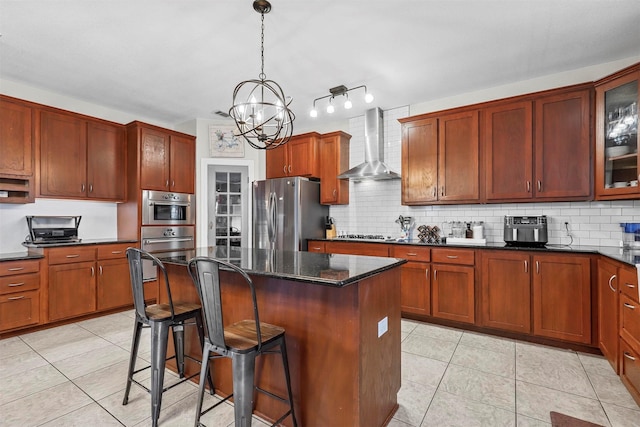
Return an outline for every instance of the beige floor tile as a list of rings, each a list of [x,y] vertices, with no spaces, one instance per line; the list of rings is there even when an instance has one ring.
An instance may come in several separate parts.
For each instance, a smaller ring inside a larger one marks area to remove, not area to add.
[[[69,380],[51,365],[47,364],[42,366],[2,378],[0,381],[0,405],[16,400],[69,381]]]
[[[447,367],[447,363],[409,353],[402,351],[401,372],[402,383],[406,380],[433,387],[437,387],[441,380]]]
[[[520,381],[516,381],[516,412],[525,416],[550,423],[550,411],[556,411],[574,417],[608,427],[609,423],[600,403],[598,400],[588,398],[541,386]]]
[[[516,414],[516,427],[552,427],[551,423],[524,416],[525,415]]]
[[[478,347],[463,346],[462,341],[457,347],[451,360],[451,363],[457,365],[508,378],[515,379],[515,354],[511,353],[497,352]]]
[[[85,329],[80,327],[75,324],[70,324],[21,336],[24,341],[46,359],[50,362],[53,362],[88,352],[97,349],[109,346],[111,343]]]
[[[193,427],[195,419],[195,412],[197,401],[197,393],[189,396],[167,407],[163,407],[159,421],[159,427]],[[224,402],[223,404],[201,417],[200,422],[209,427],[225,427],[234,425],[234,417],[233,406]],[[206,409],[220,399],[205,393],[203,403],[203,408]],[[145,427],[151,425],[151,418],[150,416],[135,426],[137,427]],[[253,419],[252,425],[260,425],[257,420]]]
[[[522,381],[594,399],[597,398],[594,389],[576,353],[568,351],[534,346],[529,344],[523,345],[517,342],[516,349],[516,379]]]
[[[513,412],[451,394],[441,390],[438,390],[435,395],[433,401],[428,410],[425,419],[420,427],[485,427],[489,426],[494,427],[515,427],[515,415]]]
[[[140,340],[138,346],[138,355],[150,353],[151,349],[151,334],[149,328],[143,328],[141,332]],[[115,341],[114,343],[125,350],[130,352],[131,350],[133,329],[133,322],[127,336],[121,337],[120,341]]]
[[[70,381],[59,385],[0,406],[0,426],[14,427],[21,426],[35,426],[53,420],[91,403],[91,399],[74,385]]]
[[[401,319],[401,332],[409,333],[413,331],[420,323],[420,322],[410,320],[406,319]]]
[[[640,427],[640,410],[634,410],[608,403],[602,403],[602,404],[606,413],[609,418],[612,427]]]
[[[417,427],[420,425],[415,425],[406,423],[401,421],[394,418],[392,418],[392,419],[387,426],[388,427]]]
[[[128,359],[130,353],[113,344],[107,346],[80,354],[67,358],[53,362],[51,363],[66,376],[71,379],[77,378],[103,368]]]
[[[434,395],[436,391],[435,387],[419,384],[411,381],[403,380],[401,388],[398,394],[398,401],[399,407],[393,418],[413,426],[419,426],[423,419]]]
[[[609,363],[603,356],[583,353],[577,353],[579,359],[588,375],[593,374],[599,375],[601,376],[618,377],[615,371]]]
[[[49,363],[37,353],[31,350],[27,351],[29,352],[19,354],[16,356],[2,359],[0,365],[0,380],[4,379],[4,378],[28,371],[32,369],[44,366]]]
[[[84,427],[88,426],[103,427],[119,427],[123,425],[120,422],[102,407],[95,403],[92,403],[83,407],[42,425],[41,427]]]
[[[19,354],[29,352],[33,350],[18,337],[14,337],[1,340],[0,341],[0,361],[6,358],[13,357]]]
[[[449,363],[458,343],[455,342],[442,340],[437,338],[415,334],[410,334],[402,343],[402,349],[403,351]]]
[[[427,336],[438,339],[458,343],[462,335],[462,331],[452,328],[436,325],[424,323],[418,323],[412,333],[420,335]]]
[[[74,379],[73,382],[94,400],[99,400],[120,391],[124,397],[129,361],[127,357],[127,359]],[[150,368],[135,375],[135,379],[139,381],[150,378]],[[147,362],[139,359],[136,365],[136,370],[148,365]]]
[[[467,368],[455,365],[449,365],[446,371],[439,389],[454,395],[504,409],[510,411],[515,412],[515,380]]]
[[[130,341],[135,321],[125,314],[119,313],[114,314],[86,320],[78,323],[79,326],[103,338],[112,343],[117,343],[128,340]]]
[[[633,399],[623,384],[618,376],[590,374],[588,374],[590,380],[596,392],[598,399],[602,402],[612,403],[613,404],[635,410],[640,410],[640,408]]]
[[[459,344],[480,349],[488,350],[499,353],[515,356],[515,341],[510,339],[497,337],[488,335],[465,331],[460,340]]]

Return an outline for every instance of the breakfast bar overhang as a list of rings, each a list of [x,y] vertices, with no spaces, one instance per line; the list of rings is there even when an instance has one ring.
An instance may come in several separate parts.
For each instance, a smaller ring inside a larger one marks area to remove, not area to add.
[[[282,251],[232,247],[208,247],[185,252],[179,256],[156,254],[167,268],[174,301],[198,301],[198,295],[185,266],[194,256],[207,256],[232,262],[247,272],[255,284],[261,321],[285,327],[295,409],[299,425],[324,427],[329,426],[385,426],[398,408],[397,396],[401,383],[400,285],[401,265],[407,261],[392,258]],[[252,307],[246,283],[236,274],[222,270],[224,324],[252,318]],[[255,385],[283,396],[285,389],[279,357],[259,356],[256,365]],[[227,358],[210,362],[217,395],[226,396],[232,392],[231,364]],[[256,392],[254,413],[268,420],[276,420],[284,410],[280,403]],[[194,328],[185,328],[186,352],[199,359],[201,355],[199,342]],[[187,374],[198,372],[199,367],[196,363],[187,364]],[[160,284],[159,302],[166,302],[164,286]],[[290,419],[285,419],[285,425],[291,425]],[[172,370],[176,365],[167,363]]]

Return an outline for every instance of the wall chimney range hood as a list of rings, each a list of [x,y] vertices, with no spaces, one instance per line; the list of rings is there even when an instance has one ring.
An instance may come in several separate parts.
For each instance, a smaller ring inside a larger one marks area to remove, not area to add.
[[[384,162],[383,119],[383,111],[379,108],[373,108],[365,112],[365,162],[339,175],[338,179],[348,179],[354,181],[400,179],[400,175],[392,171]]]

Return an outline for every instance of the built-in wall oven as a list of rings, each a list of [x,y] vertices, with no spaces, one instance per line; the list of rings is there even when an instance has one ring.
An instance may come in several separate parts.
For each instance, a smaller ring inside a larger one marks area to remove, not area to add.
[[[195,199],[194,195],[190,194],[166,192],[147,190],[142,190],[142,214],[141,223],[143,226],[148,225],[191,225],[195,224]]]
[[[182,251],[193,249],[195,248],[195,226],[143,226],[141,229],[141,249],[152,253],[167,252],[178,254]],[[157,269],[151,261],[143,261],[143,277],[145,281],[154,280],[157,278]]]

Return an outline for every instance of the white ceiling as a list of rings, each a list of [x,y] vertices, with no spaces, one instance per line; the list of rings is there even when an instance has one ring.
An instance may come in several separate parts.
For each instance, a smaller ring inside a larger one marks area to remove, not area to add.
[[[373,105],[384,109],[413,104],[640,55],[640,0],[322,0],[272,0],[273,11],[265,16],[265,75],[281,85],[286,95],[293,98],[292,106],[298,125],[309,125],[309,111],[314,98],[329,94],[329,88],[343,84],[350,88],[364,83],[375,96]],[[99,0],[0,0],[0,77],[169,124],[177,124],[195,118],[220,118],[211,113],[217,110],[228,111],[235,85],[243,80],[257,78],[260,71],[260,15],[252,10],[251,0]],[[364,108],[359,98],[363,91],[354,91],[354,108],[346,114],[340,107],[332,119],[361,115]]]

